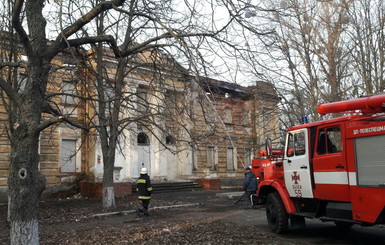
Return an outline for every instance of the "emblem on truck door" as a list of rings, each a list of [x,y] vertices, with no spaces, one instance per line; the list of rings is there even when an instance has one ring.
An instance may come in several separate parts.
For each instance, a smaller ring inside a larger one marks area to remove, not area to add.
[[[298,181],[300,181],[300,175],[296,172],[298,171],[293,171],[293,174],[295,175],[291,175],[292,179],[293,182],[294,180],[294,184],[292,186],[296,197],[302,197],[302,186],[301,184],[300,186]]]
[[[292,180],[293,180],[295,185],[298,185],[298,181],[300,181],[300,176],[301,175],[297,174],[297,171],[293,171],[294,175],[292,175]]]

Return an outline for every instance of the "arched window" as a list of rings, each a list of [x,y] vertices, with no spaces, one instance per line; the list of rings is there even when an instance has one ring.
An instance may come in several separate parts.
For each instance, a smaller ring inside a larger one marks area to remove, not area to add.
[[[144,133],[142,132],[138,134],[137,139],[137,143],[142,145],[146,145],[150,144],[149,137]]]
[[[166,144],[173,145],[177,142],[176,141],[174,137],[170,135],[169,134],[166,138]]]

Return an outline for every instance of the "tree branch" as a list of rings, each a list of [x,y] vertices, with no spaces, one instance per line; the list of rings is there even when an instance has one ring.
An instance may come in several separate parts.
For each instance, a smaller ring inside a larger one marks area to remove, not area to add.
[[[120,6],[126,1],[124,0],[114,0],[112,1],[104,1],[102,2],[80,18],[75,22],[71,25],[65,28],[57,37],[53,45],[50,46],[48,52],[47,52],[49,57],[53,57],[58,53],[63,50],[66,46],[67,38],[78,31],[85,25],[95,18],[101,13],[113,8],[115,6]]]
[[[68,44],[70,47],[74,47],[79,46],[85,44],[95,44],[101,42],[106,42],[112,44],[112,45],[115,49],[119,50],[113,37],[109,35],[104,35],[102,36],[86,37],[75,39],[68,40],[67,43],[63,43],[64,45],[65,46],[61,48],[66,48]]]
[[[139,44],[135,45],[128,49],[122,50],[123,51],[117,50],[120,52],[116,53],[113,46],[114,54],[118,57],[125,57],[132,54],[137,53],[150,48],[153,47],[157,47],[166,46],[163,44],[150,46],[151,43],[158,41],[162,39],[171,38],[176,38],[174,37],[180,38],[189,37],[193,37],[197,36],[202,37],[213,37],[214,35],[215,34],[207,33],[192,33],[178,34],[167,32],[155,37],[147,40],[146,41]],[[170,45],[165,45],[168,46]]]
[[[0,69],[2,69],[4,67],[20,67],[22,62],[23,61],[18,61],[20,62],[1,62],[0,65]]]
[[[20,101],[20,97],[18,96],[17,95],[14,90],[7,81],[0,77],[0,89],[2,89],[7,95],[10,99],[12,101],[17,105],[19,105]]]
[[[34,129],[34,133],[38,133],[49,127],[54,124],[61,122],[65,119],[64,118],[63,116],[58,116],[60,117],[54,117],[46,120],[42,122]]]
[[[37,127],[36,132],[39,132],[52,125],[57,123],[64,122],[65,122],[77,128],[83,129],[87,131],[89,130],[89,127],[85,127],[84,125],[80,123],[75,120],[71,120],[71,119],[62,115],[59,111],[54,108],[47,102],[46,101],[42,107],[43,108],[43,112],[55,116],[55,117],[46,120],[40,123],[41,124]]]
[[[14,7],[14,10],[12,14],[12,22],[16,31],[18,34],[23,45],[28,56],[31,57],[33,56],[33,50],[27,34],[22,25],[20,21],[20,16],[22,8],[24,4],[24,0],[16,0]]]

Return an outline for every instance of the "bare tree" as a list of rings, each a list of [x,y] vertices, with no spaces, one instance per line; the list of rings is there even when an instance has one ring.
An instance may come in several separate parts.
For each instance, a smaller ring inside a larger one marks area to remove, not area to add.
[[[289,121],[288,126],[301,122],[301,117],[306,116],[313,120],[318,120],[317,105],[322,102],[334,101],[344,99],[346,92],[350,87],[349,76],[351,46],[346,31],[348,27],[348,13],[352,1],[308,1],[287,0],[283,1],[266,1],[256,6],[252,4],[248,5],[246,13],[255,13],[252,18],[239,20],[256,37],[254,42],[247,43],[253,53],[259,50],[259,55],[249,56],[256,67],[255,76],[267,80],[276,85],[283,101],[282,108]],[[261,44],[266,50],[260,50]],[[255,35],[262,32],[265,35]]]
[[[27,60],[25,65],[26,77],[22,90],[18,90],[13,86],[10,78],[1,78],[0,85],[2,92],[6,94],[9,105],[8,117],[11,148],[11,158],[8,183],[10,200],[11,244],[38,244],[38,202],[46,184],[45,178],[38,170],[39,158],[38,150],[40,133],[45,129],[60,122],[75,123],[57,109],[51,95],[46,91],[53,65],[52,60],[59,54],[66,50],[84,45],[96,45],[96,54],[103,48],[100,43],[108,44],[110,49],[118,60],[118,68],[113,83],[114,110],[111,115],[104,117],[104,108],[110,103],[104,92],[98,91],[99,120],[97,127],[101,126],[99,133],[105,143],[104,158],[106,165],[105,191],[108,200],[105,206],[113,206],[111,187],[111,165],[113,169],[117,137],[123,125],[117,125],[115,120],[120,114],[121,104],[120,99],[115,100],[124,87],[122,82],[127,72],[126,68],[131,58],[148,51],[161,51],[173,54],[185,68],[187,72],[196,72],[207,63],[199,49],[211,46],[210,40],[220,41],[224,39],[223,45],[232,43],[219,33],[226,29],[233,18],[231,17],[219,26],[212,24],[212,15],[216,12],[213,5],[208,9],[201,2],[181,1],[185,7],[183,11],[173,10],[176,3],[169,1],[129,1],[126,6],[124,0],[96,1],[89,4],[76,6],[76,2],[68,1],[74,5],[68,5],[64,0],[53,3],[52,8],[58,10],[57,27],[53,26],[55,22],[49,22],[50,32],[47,32],[47,12],[42,11],[47,1],[16,0],[7,2],[12,10],[11,26],[17,34]],[[91,32],[92,26],[102,24],[119,30],[126,29],[124,38],[118,34],[114,36],[107,32]],[[108,83],[101,68],[96,67],[96,90]],[[103,16],[112,11],[128,18],[114,19],[114,15],[109,15],[108,20]],[[11,63],[3,64],[11,69],[17,60],[13,59]],[[104,54],[100,53],[95,57],[102,58]],[[129,21],[120,26],[123,20]]]
[[[349,22],[350,27],[347,32],[353,41],[352,60],[354,61],[354,65],[351,70],[352,74],[353,74],[351,96],[355,97],[363,95],[368,95],[376,93],[383,92],[385,88],[384,74],[385,66],[385,50],[384,21],[385,20],[384,5],[383,1],[374,1],[363,0],[359,1],[354,1],[347,17]]]
[[[95,37],[67,40],[71,36],[99,14],[116,6],[122,5],[124,1],[116,1],[102,2],[84,15],[78,21],[62,30],[55,40],[51,43],[47,43],[46,26],[46,21],[43,14],[44,1],[15,1],[13,6],[12,24],[19,37],[20,42],[23,46],[25,54],[28,58],[26,66],[27,76],[25,83],[24,90],[19,91],[12,87],[11,81],[1,79],[0,86],[9,99],[9,104],[13,108],[12,113],[8,115],[10,133],[11,153],[11,160],[9,170],[9,185],[11,232],[11,244],[38,244],[38,202],[41,194],[45,187],[45,179],[38,169],[39,158],[38,151],[40,132],[46,128],[65,119],[61,115],[42,119],[42,113],[56,114],[46,99],[46,95],[48,79],[51,68],[51,60],[58,54],[66,48],[92,42],[105,41],[111,41],[110,37]],[[25,12],[26,19],[23,18]]]

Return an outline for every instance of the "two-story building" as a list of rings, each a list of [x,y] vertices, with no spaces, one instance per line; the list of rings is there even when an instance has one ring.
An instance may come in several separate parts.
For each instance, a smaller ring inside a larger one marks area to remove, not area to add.
[[[242,179],[244,167],[249,165],[256,151],[261,148],[266,137],[275,139],[279,138],[278,98],[273,86],[269,83],[257,81],[253,86],[247,87],[203,77],[192,76],[171,57],[160,53],[146,52],[135,57],[127,62],[119,99],[121,127],[114,166],[114,182],[119,183],[132,183],[139,175],[140,168],[147,167],[153,181],[181,181],[203,179],[228,181]],[[104,170],[100,135],[96,129],[99,115],[97,112],[101,102],[97,94],[94,81],[98,75],[95,68],[96,56],[90,51],[85,52],[74,60],[75,52],[64,53],[53,61],[53,70],[48,88],[49,101],[60,113],[76,122],[71,125],[62,123],[45,130],[40,137],[40,170],[47,178],[48,192],[77,188],[80,181],[91,183],[101,183]],[[0,106],[1,125],[0,146],[0,189],[5,193],[7,184],[10,148],[7,136],[7,114],[4,106]],[[118,70],[118,61],[107,50],[103,58],[103,74],[106,84],[111,84],[111,91],[106,87],[109,109],[116,105],[116,93],[112,92]],[[22,87],[25,70],[22,65],[17,71],[18,81]],[[1,69],[3,77],[8,75],[9,70]],[[75,127],[81,125],[89,130]],[[21,60],[25,57],[20,53]]]

